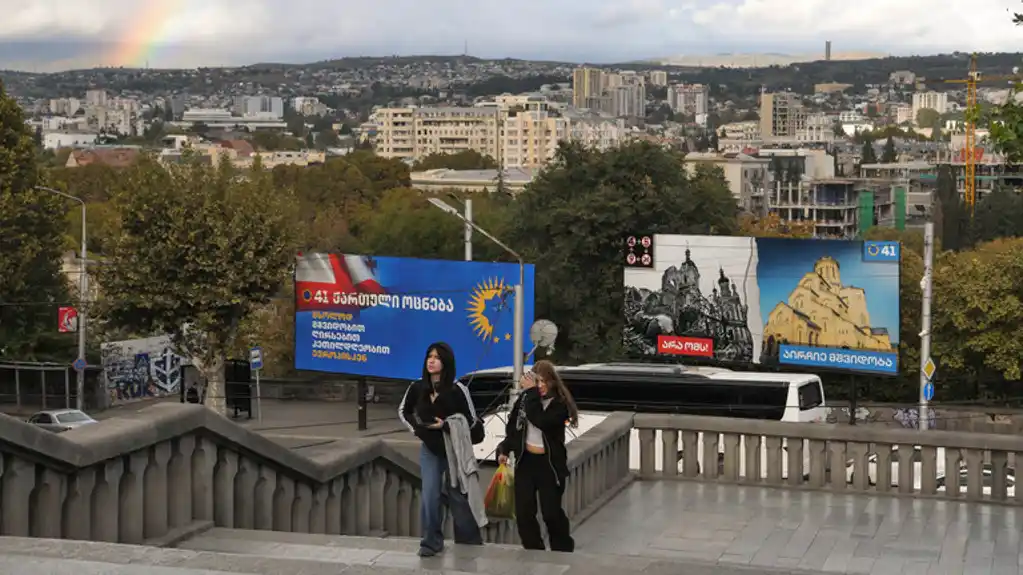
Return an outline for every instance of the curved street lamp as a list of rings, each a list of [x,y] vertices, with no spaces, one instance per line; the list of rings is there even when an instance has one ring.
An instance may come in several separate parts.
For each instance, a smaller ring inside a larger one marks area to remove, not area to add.
[[[35,189],[58,195],[66,199],[74,201],[81,205],[81,234],[80,257],[81,264],[79,290],[79,307],[77,311],[78,329],[78,358],[76,362],[77,380],[76,407],[80,410],[84,409],[85,372],[86,358],[86,303],[88,291],[87,254],[87,247],[86,243],[87,237],[86,220],[87,210],[85,200],[59,190],[43,186],[35,186]],[[78,364],[82,369],[77,369]]]

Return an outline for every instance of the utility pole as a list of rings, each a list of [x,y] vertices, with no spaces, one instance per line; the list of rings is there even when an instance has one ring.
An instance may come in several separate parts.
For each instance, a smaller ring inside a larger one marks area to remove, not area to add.
[[[77,373],[76,386],[76,407],[80,410],[84,409],[86,355],[87,305],[89,286],[87,263],[87,208],[86,203],[83,199],[59,190],[43,186],[36,186],[35,189],[54,194],[79,203],[81,207],[81,227],[80,264],[79,303],[77,311],[78,331],[78,356],[75,362],[75,368]]]
[[[464,237],[465,261],[473,261],[473,247],[472,243],[473,229],[472,199],[466,199],[464,203],[464,217],[465,221],[464,232]]]
[[[920,430],[928,430],[928,399],[926,389],[931,380],[926,373],[928,364],[931,360],[930,356],[931,344],[931,313],[934,237],[934,225],[931,221],[925,224],[924,243],[924,275],[921,281],[922,295],[922,320],[920,365],[919,406],[918,422]]]

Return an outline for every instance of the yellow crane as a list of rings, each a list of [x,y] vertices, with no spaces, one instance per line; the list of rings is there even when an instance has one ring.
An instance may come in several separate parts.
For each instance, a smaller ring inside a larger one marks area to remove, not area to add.
[[[1008,75],[986,76],[982,77],[977,68],[977,55],[972,53],[969,71],[966,78],[958,79],[942,80],[947,84],[966,84],[965,143],[963,152],[965,169],[964,186],[965,201],[969,207],[972,215],[976,199],[976,166],[977,162],[976,133],[976,122],[978,113],[977,96],[977,84],[983,81],[989,81],[993,82],[1004,81],[1018,82],[1023,81],[1023,75],[1016,74]]]

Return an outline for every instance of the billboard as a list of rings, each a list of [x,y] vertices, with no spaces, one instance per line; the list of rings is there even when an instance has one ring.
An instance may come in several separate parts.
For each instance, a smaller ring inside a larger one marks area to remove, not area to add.
[[[447,341],[455,351],[458,374],[513,364],[514,286],[519,280],[519,264],[433,260],[341,254],[312,253],[298,256],[296,270],[295,369],[387,378],[419,379],[427,346],[434,341]],[[525,268],[524,297],[525,327],[533,321],[534,267],[529,264]],[[523,334],[523,345],[528,347],[528,332]]]
[[[666,355],[752,363],[771,363],[892,375],[898,374],[900,244],[893,242],[669,235],[655,235],[652,269],[625,268],[625,347],[632,357]]]

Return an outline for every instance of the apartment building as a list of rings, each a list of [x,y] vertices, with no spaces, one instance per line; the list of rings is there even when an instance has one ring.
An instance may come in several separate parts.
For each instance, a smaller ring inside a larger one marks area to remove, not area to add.
[[[835,141],[836,137],[835,132],[836,117],[821,113],[815,113],[806,115],[805,125],[797,130],[796,141],[803,143],[829,143]]]
[[[915,121],[914,112],[912,105],[906,104],[899,104],[894,107],[892,116],[894,117],[896,124],[912,123]]]
[[[769,183],[768,167],[770,160],[741,153],[718,153],[712,152],[700,153],[692,152],[686,155],[685,164],[687,172],[692,173],[699,164],[708,164],[721,168],[730,189],[740,208],[752,212],[754,208],[754,198],[762,197]]]
[[[673,112],[697,116],[695,117],[706,116],[709,112],[709,87],[701,84],[675,84],[668,87],[668,103]]]
[[[577,108],[588,108],[587,100],[591,98],[599,98],[602,94],[606,86],[606,82],[603,71],[596,68],[580,67],[573,71],[573,83],[572,87],[573,91],[572,100],[573,106]]]
[[[805,130],[807,115],[804,109],[799,95],[790,92],[776,93],[766,93],[761,93],[760,112],[760,127],[763,140],[769,143],[784,143],[797,141],[798,136],[802,130]]]
[[[649,83],[654,86],[668,86],[668,76],[667,72],[659,70],[649,71]]]
[[[940,114],[945,113],[948,107],[948,93],[931,91],[925,92],[914,93],[912,99],[912,115],[914,122],[920,110],[925,109],[931,109],[936,111]]]
[[[295,112],[304,116],[321,116],[325,115],[329,112],[329,108],[315,97],[296,97],[291,100],[292,108]]]
[[[428,107],[415,109],[413,116],[414,154],[417,159],[433,154],[450,154],[473,150],[494,158],[499,158],[499,110],[491,108]]]
[[[382,108],[375,111],[371,120],[376,126],[376,132],[375,147],[377,154],[383,157],[412,161],[416,159],[416,137],[414,127],[414,116],[416,108]]]
[[[568,122],[565,118],[553,117],[546,111],[523,111],[507,119],[504,124],[500,156],[504,167],[513,168],[536,168],[541,167],[554,156],[560,141],[569,139]]]

